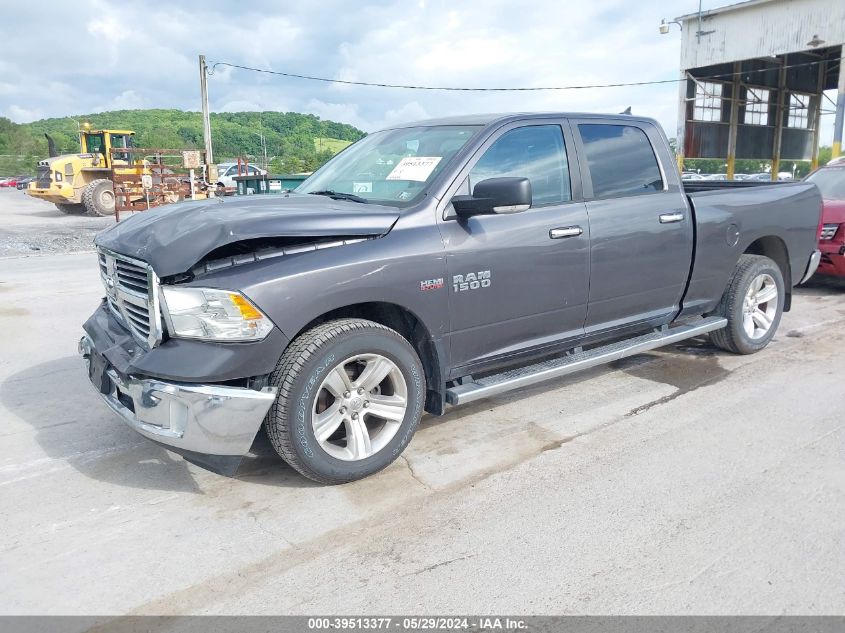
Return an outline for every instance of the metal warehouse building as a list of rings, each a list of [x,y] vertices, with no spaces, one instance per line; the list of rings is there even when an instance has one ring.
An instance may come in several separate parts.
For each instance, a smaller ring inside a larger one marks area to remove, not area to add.
[[[841,70],[845,40],[845,0],[750,0],[732,5],[679,17],[673,22],[681,27],[681,81],[679,90],[678,159],[682,168],[684,158],[723,158],[727,160],[729,178],[733,178],[735,158],[772,159],[772,175],[776,178],[781,160],[812,160],[817,165],[821,115],[835,108],[833,155],[838,156],[841,150],[845,96],[845,74]],[[839,89],[835,104],[824,95],[824,90]],[[665,33],[670,25],[662,23],[661,31]]]

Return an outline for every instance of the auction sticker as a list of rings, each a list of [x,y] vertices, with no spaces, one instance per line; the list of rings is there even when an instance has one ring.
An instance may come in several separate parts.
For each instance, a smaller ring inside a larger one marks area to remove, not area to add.
[[[387,176],[386,180],[426,181],[434,169],[443,157],[404,157],[399,162]]]

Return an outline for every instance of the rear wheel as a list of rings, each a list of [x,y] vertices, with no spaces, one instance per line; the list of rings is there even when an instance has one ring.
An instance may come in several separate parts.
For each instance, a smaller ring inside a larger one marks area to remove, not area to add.
[[[775,334],[782,316],[785,294],[785,286],[781,270],[774,261],[766,257],[757,255],[744,255],[740,258],[730,282],[713,314],[724,316],[729,321],[727,326],[710,334],[712,342],[717,346],[728,351],[741,354],[751,354],[764,348]]]
[[[82,202],[86,210],[89,215],[104,216],[115,215],[115,197],[111,180],[105,179],[97,179],[86,185],[82,192]]]
[[[413,347],[397,332],[378,323],[360,319],[339,319],[315,327],[294,340],[283,355],[270,379],[279,390],[278,397],[265,422],[268,437],[280,456],[304,476],[321,483],[334,484],[357,480],[383,469],[395,460],[408,444],[418,425],[424,405],[425,383],[423,368]]]
[[[74,203],[56,203],[55,205],[58,210],[65,214],[72,215],[83,215],[86,211],[84,204]]]

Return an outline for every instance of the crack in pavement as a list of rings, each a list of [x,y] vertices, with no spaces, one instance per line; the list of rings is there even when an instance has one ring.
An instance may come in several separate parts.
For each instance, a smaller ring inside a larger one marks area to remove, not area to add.
[[[455,562],[470,559],[475,557],[474,553],[468,555],[459,557],[439,562],[425,567],[416,571],[402,575],[405,577],[409,576],[418,575],[432,570],[440,567],[449,565]]]
[[[433,491],[434,489],[423,481],[416,473],[410,461],[406,455],[400,453],[399,458],[403,460],[406,465],[411,477],[428,491]]]

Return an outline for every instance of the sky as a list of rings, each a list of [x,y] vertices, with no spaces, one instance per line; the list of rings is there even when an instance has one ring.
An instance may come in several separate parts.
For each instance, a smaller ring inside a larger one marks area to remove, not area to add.
[[[166,108],[200,110],[198,57],[270,70],[358,81],[462,87],[519,87],[593,84],[674,79],[679,75],[680,31],[674,26],[666,36],[658,33],[659,20],[697,11],[698,0],[533,0],[526,2],[515,0],[383,0],[379,2],[312,2],[184,0],[180,2],[77,0],[71,2],[13,3],[0,24],[0,114],[17,122],[119,109]],[[211,111],[290,111],[310,113],[371,131],[395,123],[455,114],[516,111],[566,111],[619,112],[630,106],[635,114],[655,117],[672,137],[676,134],[677,84],[601,89],[506,93],[421,91],[354,86],[286,78],[218,66],[208,80]],[[704,9],[729,4],[728,0],[705,0]],[[77,125],[68,119],[69,132]]]

